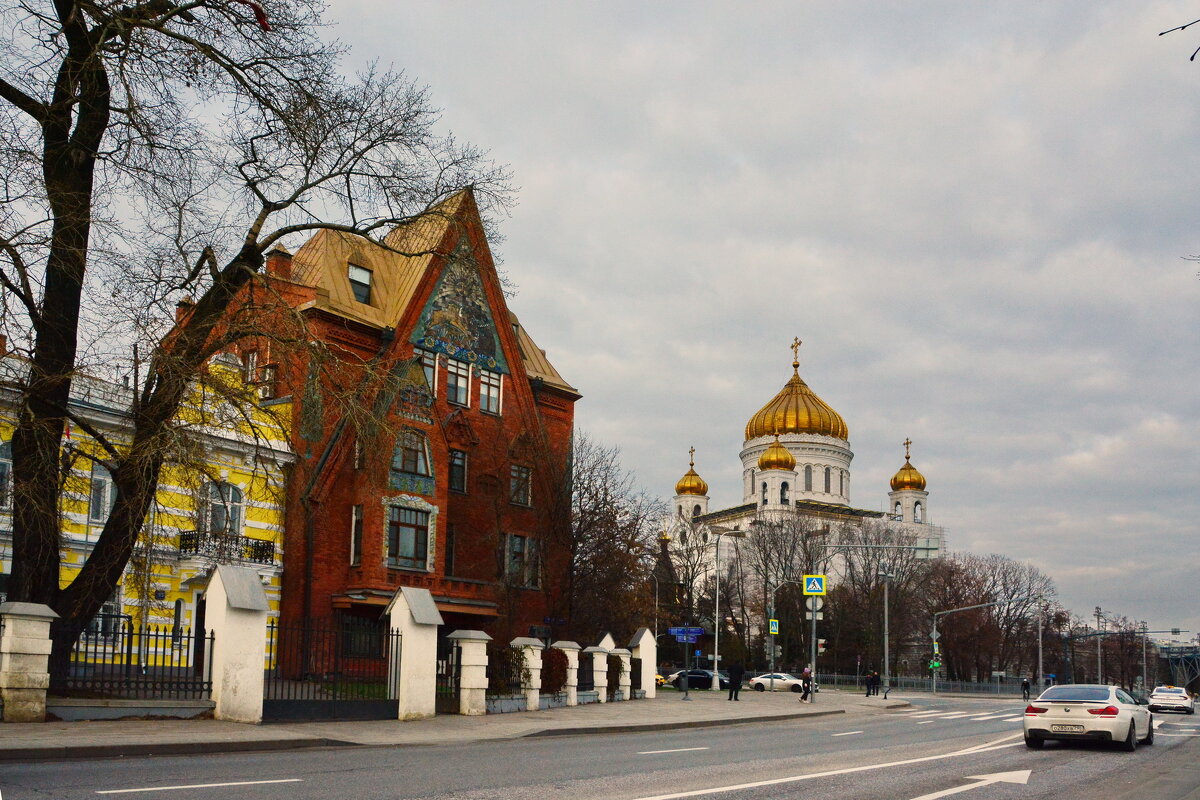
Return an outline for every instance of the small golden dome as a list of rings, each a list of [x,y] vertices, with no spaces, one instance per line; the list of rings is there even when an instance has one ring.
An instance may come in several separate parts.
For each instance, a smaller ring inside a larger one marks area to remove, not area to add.
[[[813,392],[798,375],[798,353],[792,363],[794,374],[779,393],[750,419],[745,428],[745,439],[750,440],[758,437],[775,434],[817,434],[848,440],[848,428],[843,418]],[[794,352],[799,346],[799,339],[793,343]]]
[[[926,487],[926,480],[923,476],[910,462],[909,447],[912,441],[907,438],[904,444],[906,449],[905,455],[906,459],[905,463],[897,473],[892,478],[890,484],[893,491],[911,490],[924,491]]]
[[[784,470],[791,471],[795,469],[796,462],[794,457],[779,441],[777,434],[775,440],[760,456],[757,467],[761,470]]]
[[[694,456],[695,448],[691,448],[689,452],[690,456],[689,465],[689,469],[677,483],[675,488],[677,495],[688,495],[707,496],[708,484],[694,471]]]

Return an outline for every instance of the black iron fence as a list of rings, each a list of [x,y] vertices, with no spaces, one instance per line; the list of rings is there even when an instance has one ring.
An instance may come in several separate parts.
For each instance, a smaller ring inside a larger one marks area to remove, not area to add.
[[[290,622],[270,621],[267,631],[267,665],[264,684],[264,719],[366,719],[395,718],[398,712],[398,686],[402,638],[399,630],[389,629],[384,621],[340,616]]]
[[[631,691],[637,691],[643,689],[642,682],[642,659],[634,657],[630,659],[631,681]]]
[[[74,643],[67,657],[52,658],[50,665],[50,692],[58,696],[136,699],[207,699],[211,691],[211,654],[214,641],[214,633],[177,626],[136,626],[128,618],[102,616],[85,625],[62,621],[54,623],[51,634],[55,637],[74,637]]]
[[[526,687],[528,671],[525,667],[524,648],[510,645],[490,648],[489,647],[487,673],[488,682],[487,695],[512,695],[522,693]]]
[[[461,668],[460,664],[461,650],[456,641],[440,637],[438,641],[435,686],[435,713],[449,713],[456,714],[460,712],[460,684]]]
[[[215,533],[204,531],[184,531],[179,534],[178,549],[181,554],[195,554],[211,557],[222,563],[232,563],[238,561],[248,561],[253,563],[272,564],[275,559],[275,542],[235,534]]]
[[[595,691],[594,661],[593,654],[589,653],[580,653],[577,676],[577,691]]]

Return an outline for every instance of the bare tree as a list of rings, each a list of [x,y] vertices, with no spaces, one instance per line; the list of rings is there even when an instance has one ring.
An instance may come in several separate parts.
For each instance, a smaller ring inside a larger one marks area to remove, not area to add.
[[[268,252],[288,236],[326,227],[370,237],[388,248],[387,230],[419,217],[462,186],[472,185],[483,204],[504,202],[507,175],[477,150],[435,133],[437,115],[425,91],[397,72],[373,68],[349,80],[338,71],[338,49],[317,39],[320,4],[312,0],[162,2],[156,0],[62,0],[9,4],[0,14],[0,180],[5,200],[0,211],[0,283],[4,287],[1,323],[25,366],[17,381],[22,403],[12,443],[14,500],[12,599],[46,603],[67,619],[88,620],[111,593],[134,551],[164,463],[181,442],[175,428],[182,403],[213,381],[209,358],[254,331],[254,300],[246,299]],[[59,588],[59,493],[67,421],[86,432],[97,448],[80,452],[111,470],[116,490],[112,512],[81,571],[67,586]],[[133,377],[127,438],[117,439],[72,413],[69,403],[73,384],[85,373]],[[190,303],[176,320],[175,303],[186,298]],[[284,337],[302,344],[303,333],[295,329]]]

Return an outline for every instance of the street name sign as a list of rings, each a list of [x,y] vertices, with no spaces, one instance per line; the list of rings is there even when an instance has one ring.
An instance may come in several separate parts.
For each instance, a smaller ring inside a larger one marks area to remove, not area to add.
[[[705,634],[705,629],[701,627],[672,627],[668,629],[668,634],[677,636],[686,635],[697,636]]]
[[[803,575],[803,594],[808,596],[826,595],[826,575],[822,574]]]

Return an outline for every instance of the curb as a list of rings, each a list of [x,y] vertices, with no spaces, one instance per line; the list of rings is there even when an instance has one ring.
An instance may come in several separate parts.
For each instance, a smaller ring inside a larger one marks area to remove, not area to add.
[[[0,751],[0,762],[59,760],[79,760],[136,756],[165,756],[284,750],[320,747],[334,747],[359,746],[353,742],[324,738],[301,739],[160,743],[134,743],[123,745],[71,745],[9,749]]]
[[[521,738],[612,733],[624,733],[728,726],[734,725],[764,723],[810,717],[820,717],[846,713],[844,709],[833,709],[826,711],[815,711],[747,718],[704,720],[670,723],[653,723],[580,728],[547,729],[525,734]]]

